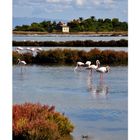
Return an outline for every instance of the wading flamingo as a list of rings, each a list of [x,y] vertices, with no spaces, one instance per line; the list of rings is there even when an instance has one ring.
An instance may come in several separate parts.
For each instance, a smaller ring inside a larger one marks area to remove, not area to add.
[[[98,60],[96,60],[96,65],[92,64],[94,65],[90,65],[90,63],[86,63],[88,64],[88,67],[85,69],[88,69],[92,71],[94,68],[95,70],[100,67],[100,61]]]
[[[25,49],[28,51],[32,51],[30,49],[32,48],[28,47]]]
[[[91,61],[86,61],[85,65],[87,66],[91,65]]]
[[[108,66],[104,67],[100,67],[95,70],[100,73],[100,80],[103,80],[103,75],[104,73],[108,73],[110,69],[110,67]]]
[[[21,73],[22,71],[22,66],[23,66],[27,64],[26,62],[22,60],[22,62],[19,58],[18,61],[18,65],[20,65],[21,67]]]
[[[80,68],[86,65],[84,63],[79,61],[78,63],[77,61],[77,64],[75,68],[73,69],[76,70],[78,68],[82,69]]]
[[[38,51],[42,51],[44,49],[40,48],[35,49]]]
[[[21,65],[25,65],[28,64],[24,61],[20,61],[22,60],[18,59],[18,64]]]

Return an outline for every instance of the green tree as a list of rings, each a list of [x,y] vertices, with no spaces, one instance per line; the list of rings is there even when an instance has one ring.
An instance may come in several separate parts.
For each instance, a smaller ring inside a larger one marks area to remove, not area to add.
[[[90,18],[94,21],[96,21],[96,20],[95,16],[91,16]]]
[[[105,18],[104,20],[100,18],[98,19],[94,18],[96,17],[94,16],[89,17],[91,18],[83,19],[83,17],[79,17],[79,19],[73,19],[73,20],[68,22],[67,24],[70,28],[70,32],[77,32],[82,31],[80,32],[87,31],[92,31],[97,32],[102,31],[100,32],[111,31],[128,31],[128,23],[126,22],[120,22],[118,18],[108,19],[110,18]],[[60,32],[62,28],[62,22],[60,22],[56,23],[56,21],[50,22],[52,21],[43,21],[39,23],[34,22],[30,25],[26,25],[18,26],[15,27],[14,31],[44,31],[51,32],[56,31]]]
[[[83,17],[79,17],[79,19],[82,23],[83,20]]]

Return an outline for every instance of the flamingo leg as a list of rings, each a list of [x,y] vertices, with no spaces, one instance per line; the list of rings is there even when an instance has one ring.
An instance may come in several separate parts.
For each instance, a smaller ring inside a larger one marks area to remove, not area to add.
[[[21,74],[22,72],[22,65],[21,67]]]
[[[100,81],[101,79],[101,73],[100,75]]]
[[[100,80],[103,81],[103,73],[101,73],[100,76]]]
[[[89,75],[91,78],[92,74],[92,70],[89,70]]]
[[[74,69],[74,72],[78,67],[77,65]]]
[[[26,72],[26,67],[24,65],[24,72]]]

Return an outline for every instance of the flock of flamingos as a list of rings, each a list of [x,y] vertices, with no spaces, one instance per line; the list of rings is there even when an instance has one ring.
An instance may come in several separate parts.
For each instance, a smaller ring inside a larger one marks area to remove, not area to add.
[[[77,62],[77,64],[75,68],[74,67],[74,71],[78,69],[81,69],[83,67],[87,67],[85,69],[91,70],[91,72],[94,70],[99,73],[100,73],[100,79],[103,80],[103,75],[104,73],[108,73],[110,69],[110,68],[111,67],[107,66],[102,67],[104,66],[101,67],[100,65],[100,61],[98,60],[96,60],[96,65],[92,64],[91,65],[91,61],[86,61],[86,63],[81,62]]]
[[[101,67],[100,65],[100,61],[98,60],[96,60],[96,65],[92,64],[91,65],[91,61],[86,61],[86,63],[81,62],[77,62],[77,64],[75,68],[74,67],[74,71],[79,70],[77,69],[81,70],[82,67],[86,67],[84,68],[92,71],[91,72],[94,70],[99,73],[100,73],[100,79],[103,80],[103,75],[104,73],[108,73],[110,69],[110,68],[111,67],[107,66],[102,67],[104,66]],[[25,50],[28,50],[32,52],[37,51],[35,52],[42,51],[42,48],[35,48],[37,49],[32,48],[28,48]],[[18,65],[22,65],[20,66],[25,65],[28,64],[23,60],[18,59]],[[18,53],[22,50],[24,49],[21,47],[17,47],[16,50]]]

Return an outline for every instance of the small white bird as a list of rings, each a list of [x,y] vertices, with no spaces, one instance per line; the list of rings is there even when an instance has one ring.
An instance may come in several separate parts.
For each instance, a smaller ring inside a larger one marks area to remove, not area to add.
[[[108,66],[104,67],[99,67],[95,70],[100,73],[100,78],[102,81],[103,77],[103,73],[108,73],[110,69],[110,67]]]
[[[38,51],[42,51],[44,49],[40,48],[35,49]]]
[[[28,47],[26,49],[27,51],[31,51],[29,50],[32,48]]]
[[[21,47],[17,47],[16,50],[23,50],[23,48]]]
[[[81,68],[81,67],[86,65],[84,63],[79,61],[78,63],[77,61],[77,64],[75,68],[73,69],[76,70],[77,68]]]
[[[36,49],[34,48],[30,48],[30,51],[34,52]]]

